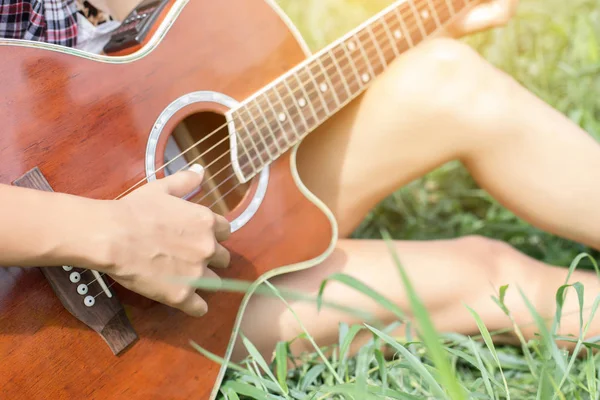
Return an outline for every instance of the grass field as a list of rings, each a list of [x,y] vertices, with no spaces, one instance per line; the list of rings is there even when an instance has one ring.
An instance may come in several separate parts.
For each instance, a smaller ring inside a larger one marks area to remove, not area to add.
[[[411,338],[393,338],[368,326],[340,327],[340,343],[327,358],[320,352],[303,355],[304,366],[288,370],[286,361],[295,359],[289,355],[285,342],[278,346],[274,363],[268,363],[256,355],[240,366],[232,366],[221,391],[223,398],[298,399],[350,398],[447,399],[596,399],[600,398],[599,358],[588,350],[584,357],[577,359],[557,348],[552,339],[553,331],[540,327],[540,338],[515,348],[494,346],[485,327],[481,326],[481,338],[471,338],[458,335],[446,335],[441,342],[428,326],[428,316],[420,311],[418,297],[411,296],[424,337],[409,344]],[[522,0],[517,17],[506,27],[464,39],[491,62],[506,71],[537,95],[568,116],[600,141],[600,5],[597,0]],[[452,162],[400,190],[381,203],[369,216],[355,233],[356,237],[380,238],[380,229],[385,228],[395,239],[431,239],[476,234],[503,240],[537,259],[557,265],[569,266],[580,252],[589,252],[595,259],[599,254],[578,244],[552,236],[532,227],[502,207],[476,185],[459,163]],[[278,0],[314,49],[322,47],[391,2],[386,0]],[[373,329],[375,341],[364,347],[355,358],[347,358],[344,353],[358,329]],[[385,359],[375,345],[379,342],[388,344],[397,354],[393,360]],[[593,261],[585,257],[579,264],[579,268],[591,268]],[[584,350],[596,345],[583,342],[581,338],[574,338]],[[532,310],[532,320],[538,315]],[[411,293],[408,281],[406,290]]]

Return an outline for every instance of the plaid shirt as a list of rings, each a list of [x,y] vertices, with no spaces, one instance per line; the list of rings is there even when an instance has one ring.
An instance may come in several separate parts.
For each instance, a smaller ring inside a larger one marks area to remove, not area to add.
[[[77,43],[77,8],[74,0],[0,0],[0,38],[21,39],[51,43],[70,47],[74,47]]]

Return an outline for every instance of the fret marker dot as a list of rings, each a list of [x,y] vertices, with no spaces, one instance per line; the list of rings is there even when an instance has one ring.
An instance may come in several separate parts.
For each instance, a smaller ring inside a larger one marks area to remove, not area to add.
[[[278,115],[278,119],[282,122],[286,120],[286,115],[284,113],[281,113]]]
[[[427,19],[429,16],[429,12],[427,10],[423,10],[421,14],[423,18],[423,19]]]
[[[322,92],[326,92],[328,88],[327,84],[323,83],[321,83],[320,88],[320,89]]]
[[[400,30],[395,30],[394,33],[394,37],[395,35],[396,39],[401,39],[402,37],[402,32],[401,34]]]
[[[350,51],[354,51],[356,47],[354,43],[355,42],[350,41],[349,43],[348,41],[348,48]]]
[[[363,83],[364,81],[365,83],[369,81],[370,80],[370,76],[366,73],[365,72],[362,76]]]
[[[302,107],[306,106],[306,100],[304,98],[300,98],[298,101],[299,106]]]

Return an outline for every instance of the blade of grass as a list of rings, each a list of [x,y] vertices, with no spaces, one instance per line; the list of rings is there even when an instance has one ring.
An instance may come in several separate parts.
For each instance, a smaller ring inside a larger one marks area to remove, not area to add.
[[[565,362],[559,351],[557,346],[552,337],[543,319],[535,309],[535,308],[520,287],[519,290],[520,294],[528,309],[530,313],[534,319],[542,337],[542,341],[545,347],[552,357],[557,365],[560,369],[560,372],[564,374],[566,370]]]
[[[403,320],[407,319],[403,311],[394,303],[380,294],[370,287],[357,279],[344,273],[333,273],[324,280],[321,285],[318,293],[317,302],[319,309],[321,308],[324,290],[329,282],[334,281],[345,284],[347,286],[369,297],[394,314],[398,319]]]
[[[469,337],[469,344],[473,354],[474,354],[477,364],[478,369],[481,374],[486,391],[490,399],[498,399],[497,393],[496,395],[491,385],[491,381],[490,376],[487,369],[483,363],[478,350],[476,347],[475,342]]]
[[[421,301],[412,285],[408,276],[401,263],[388,231],[382,231],[382,235],[392,256],[394,262],[400,274],[414,317],[418,322],[420,329],[420,333],[427,349],[428,353],[439,372],[440,378],[442,383],[447,390],[451,398],[455,400],[460,399],[466,399],[465,394],[452,370],[442,346],[440,340],[427,311],[424,305]]]
[[[289,304],[280,294],[279,290],[269,282],[265,282],[265,283],[285,305],[292,314],[300,326],[302,330],[306,335],[307,340],[309,341],[317,353],[323,361],[327,368],[332,374],[336,381],[341,384],[343,382],[327,358],[323,353],[312,337],[308,332],[305,326],[300,319],[297,314]]]
[[[430,389],[435,395],[438,398],[448,399],[448,396],[436,380],[419,360],[403,346],[390,336],[383,332],[373,327],[366,325],[368,329],[374,333],[389,345],[399,352],[408,362],[414,371],[427,382]]]
[[[277,384],[282,394],[284,394],[286,398],[288,398],[287,393],[288,395],[287,384],[285,389],[280,385],[277,378],[273,374],[267,363],[259,352],[249,339],[240,333],[242,341],[248,352],[252,358],[268,376],[273,382]]]
[[[491,337],[489,332],[487,328],[483,322],[478,314],[470,307],[465,305],[475,320],[478,327],[485,343],[492,356],[496,362],[500,372],[504,386],[506,396],[508,400],[510,400],[510,394],[507,381],[505,376],[497,353]]]
[[[281,388],[283,389],[286,394],[290,392],[287,384],[288,364],[288,344],[285,342],[278,342],[276,346],[275,355],[275,359],[277,379]]]

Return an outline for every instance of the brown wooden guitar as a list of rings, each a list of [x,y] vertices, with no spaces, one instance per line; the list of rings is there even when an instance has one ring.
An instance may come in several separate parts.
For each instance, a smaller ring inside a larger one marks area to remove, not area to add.
[[[338,229],[330,211],[302,185],[295,168],[295,152],[302,139],[361,93],[397,56],[419,43],[473,3],[468,0],[401,0],[313,56],[290,21],[271,0],[173,0],[161,13],[150,36],[137,49],[109,55],[94,55],[58,46],[14,40],[0,40],[0,183],[103,199],[117,199],[145,181],[160,178],[192,162],[201,162],[208,171],[202,191],[190,198],[228,217],[234,233],[225,245],[232,253],[232,265],[221,277],[259,283],[278,274],[314,266],[327,257],[335,244]],[[190,340],[227,360],[250,293],[212,292],[204,295],[210,310],[204,318],[194,318],[118,287],[108,276],[72,266],[29,269],[0,267],[0,400],[51,399],[215,399],[225,370],[190,346]]]

